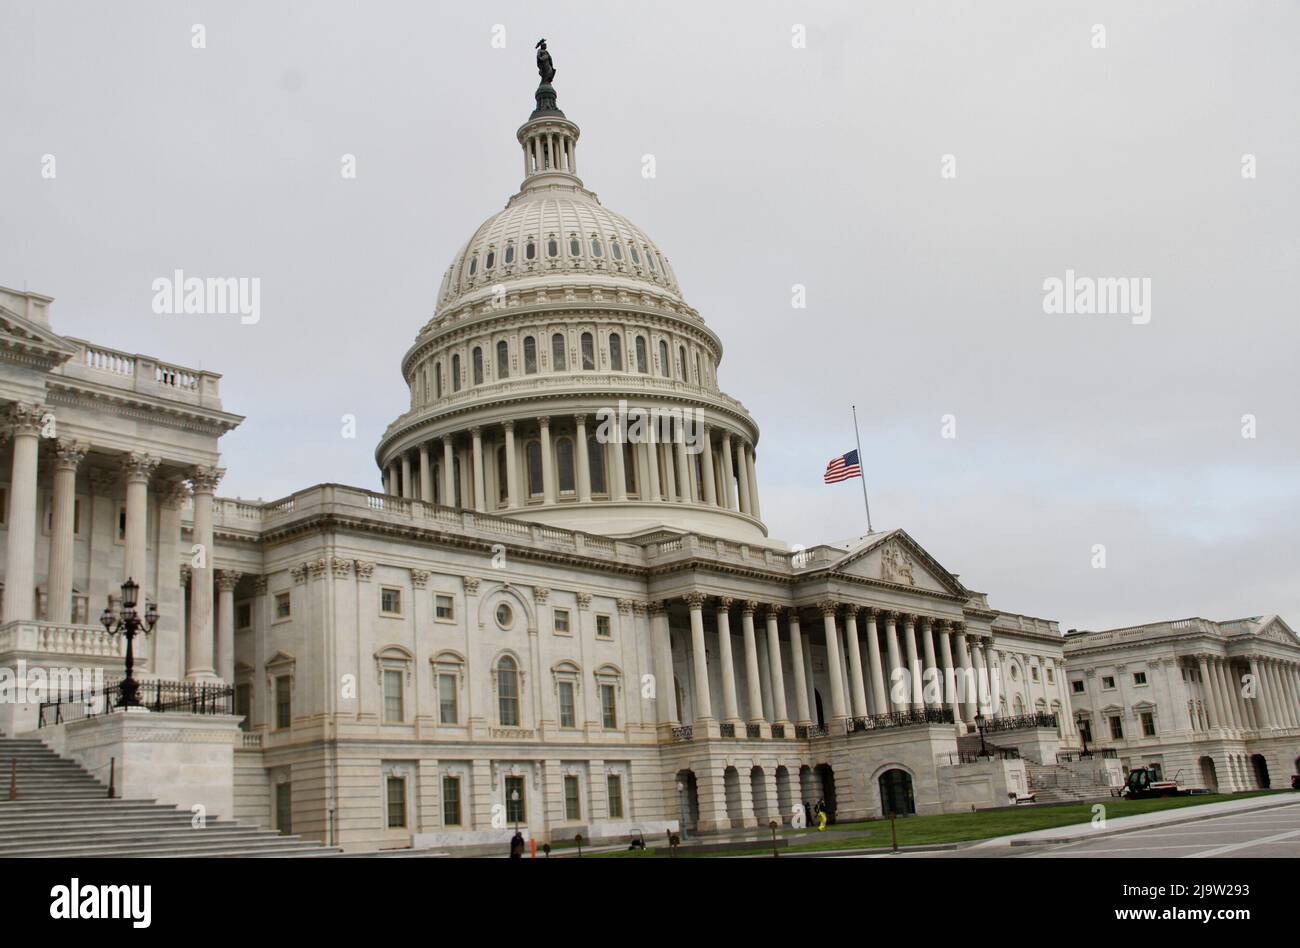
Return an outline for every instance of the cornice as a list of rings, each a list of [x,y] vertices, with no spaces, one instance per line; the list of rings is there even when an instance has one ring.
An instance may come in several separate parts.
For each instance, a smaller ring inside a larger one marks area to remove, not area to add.
[[[117,416],[164,425],[169,427],[219,436],[235,428],[244,421],[244,416],[163,399],[52,374],[47,381],[50,404],[81,408],[91,412],[107,412]]]

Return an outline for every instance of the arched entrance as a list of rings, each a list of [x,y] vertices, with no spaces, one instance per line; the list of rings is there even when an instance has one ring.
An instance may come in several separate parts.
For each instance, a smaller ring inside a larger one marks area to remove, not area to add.
[[[1268,766],[1265,757],[1261,754],[1254,754],[1251,758],[1251,762],[1253,769],[1256,782],[1260,789],[1269,789],[1271,784]]]
[[[735,767],[727,767],[724,771],[724,786],[725,800],[728,817],[732,828],[743,828],[740,779],[739,773]]]
[[[789,825],[795,802],[791,784],[792,780],[789,770],[784,766],[778,766],[776,770],[777,798],[778,817],[784,825]]]
[[[1208,756],[1204,756],[1200,758],[1199,763],[1202,781],[1206,789],[1212,792],[1217,792],[1219,787],[1216,766],[1214,760]]]
[[[751,767],[750,778],[752,802],[755,817],[761,826],[765,826],[773,817],[769,810],[767,795],[767,786],[763,769],[757,766]]]
[[[676,774],[675,789],[677,796],[676,816],[679,820],[683,820],[686,827],[689,831],[694,831],[698,825],[699,807],[697,781],[694,773],[690,770],[682,770]]]
[[[887,817],[893,814],[902,815],[915,815],[915,807],[911,776],[905,771],[895,768],[887,771],[880,776],[879,783],[883,815]]]
[[[836,801],[834,773],[830,765],[823,763],[816,766],[816,772],[821,784],[821,799],[826,810],[828,823],[834,823],[836,816]]]

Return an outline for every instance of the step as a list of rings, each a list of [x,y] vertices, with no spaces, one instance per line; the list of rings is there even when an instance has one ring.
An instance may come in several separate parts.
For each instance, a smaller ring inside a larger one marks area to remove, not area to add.
[[[319,844],[294,837],[273,837],[255,840],[178,840],[173,842],[105,843],[70,844],[66,846],[16,848],[4,851],[4,856],[66,857],[71,856],[131,856],[154,855],[160,856],[245,855],[276,851],[293,853],[317,848]]]

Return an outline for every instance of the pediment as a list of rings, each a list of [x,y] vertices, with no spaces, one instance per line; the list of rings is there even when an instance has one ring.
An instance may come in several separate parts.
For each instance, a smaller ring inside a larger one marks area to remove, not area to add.
[[[900,529],[868,538],[838,561],[830,566],[830,571],[837,574],[858,577],[931,592],[954,595],[970,596],[958,580],[904,531]]]
[[[1255,634],[1258,639],[1279,643],[1291,647],[1300,647],[1300,640],[1295,633],[1283,620],[1276,616],[1271,616],[1266,619],[1260,628]]]
[[[24,353],[29,359],[34,358],[52,367],[61,364],[74,356],[78,351],[77,347],[46,327],[22,315],[11,308],[0,298],[0,351]]]

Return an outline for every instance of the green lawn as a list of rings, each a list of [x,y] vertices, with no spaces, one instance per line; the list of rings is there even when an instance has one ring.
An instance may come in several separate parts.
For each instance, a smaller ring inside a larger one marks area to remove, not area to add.
[[[1092,802],[1068,806],[1038,807],[1027,805],[977,812],[901,818],[897,820],[898,845],[911,846],[966,842],[1090,822],[1093,817]],[[781,852],[812,852],[838,849],[887,848],[891,846],[891,826],[886,819],[833,826],[825,833],[814,830],[783,831],[790,843]],[[1132,801],[1117,799],[1104,801],[1106,819],[1245,798],[1287,791],[1263,791],[1255,793],[1211,794]],[[664,848],[636,852],[621,851],[601,855],[616,856],[669,856]]]

